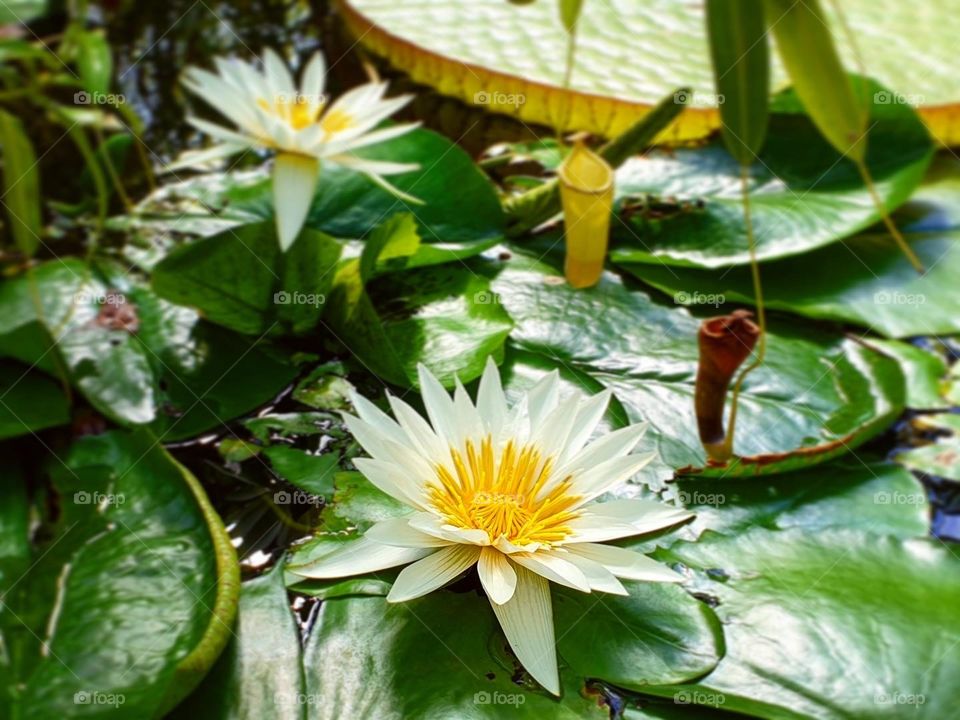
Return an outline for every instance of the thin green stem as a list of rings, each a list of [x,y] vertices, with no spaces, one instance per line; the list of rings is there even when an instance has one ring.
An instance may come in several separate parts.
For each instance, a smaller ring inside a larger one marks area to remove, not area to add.
[[[865,162],[862,160],[857,162],[859,171],[885,226],[916,271],[921,275],[925,273],[925,269],[921,261],[907,242],[891,218],[876,189],[873,179]]]
[[[752,220],[749,184],[749,166],[741,165],[741,189],[746,233],[749,247],[751,272],[760,333],[756,352],[753,362],[742,371],[736,381],[734,386],[730,412],[724,446],[724,454],[728,459],[732,455],[736,426],[739,397],[744,381],[749,374],[764,362],[766,350],[766,315],[759,266],[756,254],[756,243]]]

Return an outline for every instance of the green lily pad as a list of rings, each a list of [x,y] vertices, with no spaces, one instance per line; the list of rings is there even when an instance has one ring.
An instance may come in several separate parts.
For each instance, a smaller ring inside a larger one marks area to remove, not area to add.
[[[229,644],[197,690],[171,715],[171,719],[205,717],[217,720],[233,720],[237,718],[271,718],[277,720],[303,720],[305,711],[302,658],[299,629],[290,608],[279,564],[267,574],[244,583],[241,588],[238,612],[238,621]]]
[[[339,461],[338,453],[329,453],[314,455],[299,449],[280,445],[265,448],[262,453],[267,456],[274,470],[287,481],[306,492],[319,497],[328,497],[332,495],[334,487],[334,477]]]
[[[662,307],[612,273],[605,273],[599,285],[583,292],[571,289],[552,265],[517,254],[509,261],[501,263],[492,287],[516,324],[510,336],[511,344],[559,367],[566,367],[614,390],[632,421],[647,420],[653,427],[646,440],[670,469],[713,476],[736,476],[772,473],[818,463],[844,453],[881,431],[899,415],[904,403],[904,379],[896,362],[840,335],[797,324],[771,323],[766,363],[748,377],[742,392],[735,450],[742,458],[727,468],[704,468],[705,457],[697,435],[693,399],[697,360],[696,338],[699,322],[686,309]]]
[[[801,256],[761,263],[765,302],[768,308],[784,310],[810,317],[857,324],[887,337],[947,334],[960,332],[960,291],[953,279],[960,271],[960,253],[957,249],[960,232],[960,163],[940,157],[932,166],[926,180],[895,218],[927,271],[920,277],[888,234],[874,233],[855,236]],[[720,274],[706,270],[634,263],[625,266],[627,270],[647,283],[672,296],[678,304],[697,305],[718,297],[730,302],[754,303],[752,279],[748,268],[727,268]]]
[[[927,445],[914,448],[897,454],[895,459],[909,469],[920,473],[950,480],[960,483],[960,438],[952,436]]]
[[[6,361],[0,361],[0,439],[4,439],[37,432],[44,429],[69,422],[69,407],[61,387],[54,378],[17,363]]]
[[[590,647],[581,647],[569,667],[561,660],[563,695],[559,700],[525,681],[519,685],[512,680],[519,669],[510,655],[487,600],[472,591],[460,593],[441,591],[412,602],[390,605],[381,597],[345,598],[325,600],[306,650],[307,692],[323,699],[311,716],[318,718],[363,717],[394,718],[422,717],[491,718],[608,718],[610,709],[601,707],[595,698],[584,697],[582,670],[596,678],[594,671],[616,665],[625,676],[643,678],[674,676],[676,663],[698,675],[717,662],[712,625],[696,614],[696,601],[679,598],[672,617],[642,614],[643,596],[638,596],[638,611],[625,620],[634,631],[643,626],[647,639],[673,637],[674,643],[659,641],[645,650],[621,637],[595,634]],[[649,663],[642,668],[632,664],[640,652]],[[590,618],[577,626],[577,633],[589,633]],[[673,625],[682,607],[690,613]],[[564,624],[557,624],[558,638],[564,631]],[[648,661],[661,655],[663,664]]]
[[[121,424],[140,425],[149,423],[168,440],[185,438],[218,426],[272,398],[294,376],[295,370],[261,343],[256,343],[202,322],[195,312],[166,303],[137,281],[113,267],[104,266],[94,271],[76,259],[46,262],[32,270],[33,279],[23,275],[0,285],[0,303],[6,310],[0,322],[0,355],[16,358],[58,377],[63,372],[98,412]],[[44,309],[43,322],[39,322],[30,284],[38,286]]]
[[[445,385],[452,385],[456,375],[466,383],[480,376],[488,356],[501,356],[504,341],[512,326],[511,320],[490,288],[489,281],[463,264],[419,269],[376,277],[378,270],[392,255],[398,240],[403,245],[407,229],[394,222],[387,222],[365,245],[362,255],[342,265],[334,282],[329,320],[334,336],[367,370],[396,385],[411,386],[416,383],[417,365],[423,362]]]
[[[765,718],[943,718],[954,712],[953,686],[960,667],[960,657],[955,651],[960,638],[953,619],[960,597],[960,559],[940,542],[923,539],[906,540],[859,530],[822,529],[813,534],[804,529],[777,531],[756,527],[731,536],[706,532],[697,543],[680,543],[658,553],[660,559],[687,568],[697,591],[717,598],[716,612],[723,625],[727,652],[715,670],[697,683],[646,689],[650,693],[672,698],[679,690],[722,698],[723,708]]]
[[[304,227],[342,239],[360,239],[396,213],[407,212],[413,214],[422,242],[408,262],[408,267],[448,262],[480,253],[503,237],[504,215],[494,187],[466,152],[442,136],[422,128],[394,139],[357,151],[356,155],[393,162],[418,163],[422,170],[390,177],[398,189],[423,201],[422,205],[411,204],[395,197],[360,173],[333,165],[323,166],[316,196]],[[166,186],[142,203],[139,215],[113,219],[116,229],[183,233],[205,236],[273,218],[273,203],[267,170],[226,174],[213,173]]]
[[[299,334],[310,331],[319,321],[331,287],[341,247],[334,239],[313,230],[304,230],[286,253],[280,251],[273,224],[260,222],[231,229],[180,247],[169,254],[153,269],[152,284],[158,295],[170,301],[195,308],[207,319],[242,333],[260,336],[285,330]]]
[[[617,170],[616,191],[621,210],[648,195],[681,205],[659,211],[660,219],[652,220],[641,199],[639,209],[629,212],[625,223],[615,223],[613,233],[625,241],[611,253],[615,261],[712,268],[750,263],[743,213],[740,166],[719,140],[701,148],[653,151],[627,162]],[[878,222],[881,218],[853,162],[839,155],[819,133],[790,90],[777,99],[763,151],[750,170],[751,209],[758,259],[764,261],[801,254],[845,238]],[[867,162],[887,211],[900,206],[920,183],[934,153],[928,132],[911,108],[901,104],[873,104]],[[886,91],[873,85],[867,89],[873,95]]]
[[[54,485],[60,498],[61,515],[43,542],[32,549],[33,560],[26,573],[5,581],[0,627],[4,647],[2,695],[16,717],[75,717],[81,704],[91,717],[153,717],[170,708],[201,680],[228,640],[236,606],[240,574],[229,536],[196,480],[157,445],[152,435],[115,433],[78,440],[62,463],[51,464]]]
[[[879,351],[892,357],[899,362],[906,381],[907,407],[919,410],[940,410],[950,407],[942,395],[943,382],[948,370],[945,361],[937,354],[911,344],[894,340],[883,340],[869,339],[868,344]]]
[[[577,24],[577,61],[568,90],[563,87],[567,36],[555,2],[526,2],[426,0],[400,5],[390,0],[351,0],[344,2],[343,16],[359,42],[387,59],[394,66],[449,96],[530,122],[614,136],[623,131],[659,99],[681,87],[692,88],[688,109],[664,139],[683,139],[704,135],[719,125],[716,108],[721,99],[716,96],[709,58],[703,4],[656,0],[639,4],[597,3],[584,11]],[[954,142],[956,126],[950,111],[960,98],[951,72],[956,23],[948,8],[935,0],[920,0],[909,8],[892,0],[850,0],[842,5],[845,22],[856,32],[856,45],[846,41],[834,5],[822,3],[837,39],[838,48],[848,68],[865,67],[868,74],[899,93],[890,95],[890,101],[915,104],[945,143]],[[782,87],[787,79],[773,51],[772,87]],[[917,57],[923,57],[923,72],[917,72]]]

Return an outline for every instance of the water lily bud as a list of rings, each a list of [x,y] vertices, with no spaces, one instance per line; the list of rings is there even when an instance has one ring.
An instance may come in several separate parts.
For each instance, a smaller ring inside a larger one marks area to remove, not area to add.
[[[729,460],[731,443],[727,443],[723,417],[727,391],[734,374],[751,353],[760,335],[760,329],[752,320],[753,314],[746,310],[736,310],[732,314],[707,319],[702,322],[698,334],[699,360],[695,391],[695,409],[701,442],[710,460],[722,463]]]
[[[614,171],[606,161],[587,147],[581,139],[576,141],[572,150],[559,169],[560,193],[565,225],[566,249],[565,274],[568,281],[574,288],[585,288],[596,284],[600,279],[606,254],[613,201]]]

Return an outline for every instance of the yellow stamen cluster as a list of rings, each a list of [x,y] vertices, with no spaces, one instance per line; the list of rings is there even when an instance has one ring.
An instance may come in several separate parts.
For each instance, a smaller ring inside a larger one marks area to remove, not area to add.
[[[321,119],[320,124],[326,133],[332,135],[348,129],[353,126],[354,122],[353,118],[349,114],[338,109],[332,109]]]
[[[482,439],[479,448],[471,441],[466,442],[464,452],[452,447],[450,451],[454,473],[439,464],[436,468],[438,483],[430,486],[431,500],[437,511],[444,515],[450,525],[466,529],[480,529],[486,531],[493,542],[502,537],[519,546],[535,543],[548,546],[566,538],[572,532],[566,524],[578,514],[570,509],[580,498],[570,493],[569,477],[544,490],[553,470],[553,458],[542,459],[540,451],[530,445],[519,448],[510,440],[496,459],[490,435]]]
[[[310,103],[307,98],[298,95],[293,97],[279,96],[272,103],[264,99],[258,100],[258,105],[265,111],[282,119],[294,130],[301,130],[315,122],[321,108],[319,104]]]

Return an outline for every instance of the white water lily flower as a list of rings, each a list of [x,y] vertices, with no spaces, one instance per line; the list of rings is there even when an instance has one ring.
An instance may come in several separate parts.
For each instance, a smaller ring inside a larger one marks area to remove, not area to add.
[[[283,62],[273,50],[264,51],[262,71],[242,60],[219,58],[215,60],[219,75],[194,67],[188,68],[182,83],[235,124],[236,129],[231,129],[194,117],[187,117],[188,123],[221,142],[204,150],[189,152],[169,169],[191,166],[226,157],[255,146],[277,151],[273,173],[273,192],[280,246],[285,250],[292,244],[301,229],[313,198],[322,160],[363,172],[375,182],[401,198],[416,203],[421,202],[401,192],[384,180],[383,176],[416,170],[420,165],[365,159],[350,154],[355,150],[400,136],[418,127],[419,123],[400,124],[376,130],[377,125],[407,104],[413,96],[407,95],[386,99],[387,82],[369,83],[353,89],[328,106],[324,92],[326,68],[322,54],[317,52],[306,65],[299,89]]]
[[[429,423],[400,398],[388,397],[396,420],[359,395],[352,399],[359,417],[345,415],[348,428],[372,457],[354,460],[358,469],[378,488],[411,507],[412,513],[376,523],[361,538],[312,563],[289,568],[293,573],[312,578],[331,578],[366,573],[410,563],[397,578],[386,599],[391,602],[409,601],[439,588],[474,566],[495,614],[517,658],[537,681],[555,695],[560,693],[549,581],[585,592],[597,591],[627,595],[619,579],[679,583],[683,577],[640,553],[599,543],[662,529],[693,516],[686,511],[646,499],[622,499],[604,503],[590,502],[635,474],[653,458],[651,454],[632,454],[646,426],[633,424],[588,443],[610,400],[609,390],[589,398],[560,400],[558,373],[552,373],[529,390],[513,408],[507,406],[496,365],[489,359],[474,403],[458,380],[453,399],[427,369],[420,365],[419,376]]]

